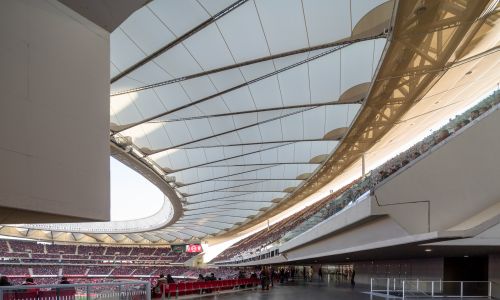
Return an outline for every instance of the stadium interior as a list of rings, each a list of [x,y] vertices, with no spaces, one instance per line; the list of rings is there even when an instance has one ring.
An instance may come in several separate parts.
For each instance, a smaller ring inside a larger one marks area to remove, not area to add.
[[[0,11],[0,300],[38,300],[115,299],[119,300],[184,299],[367,299],[500,298],[500,8],[500,0],[29,0],[1,0]],[[117,174],[113,160],[135,176],[127,182],[124,174]],[[117,207],[127,215],[124,219],[114,214]]]

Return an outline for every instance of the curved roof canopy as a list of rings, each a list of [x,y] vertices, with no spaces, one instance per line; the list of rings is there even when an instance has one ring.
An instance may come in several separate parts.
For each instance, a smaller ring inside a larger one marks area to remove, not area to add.
[[[244,230],[306,197],[331,180],[391,129],[402,141],[458,110],[479,95],[491,89],[497,79],[498,45],[497,2],[479,1],[432,2],[425,6],[419,1],[398,1],[398,18],[392,18],[394,5],[393,1],[336,0],[231,0],[156,0],[139,9],[111,34],[111,151],[113,156],[136,170],[160,188],[168,199],[161,211],[149,218],[124,222],[78,225],[72,224],[0,226],[0,234],[64,241],[126,243],[167,243],[198,240],[210,236]],[[412,124],[396,123],[411,108],[415,116],[425,116],[420,129]],[[386,29],[393,25],[390,43],[386,44]],[[362,106],[365,96],[369,101]],[[443,106],[429,111],[435,105]]]
[[[392,1],[376,0],[369,1],[353,0],[324,1],[314,0],[219,0],[154,0],[136,11],[111,34],[111,93],[110,97],[111,141],[115,151],[124,150],[117,155],[133,157],[133,164],[147,166],[154,174],[170,191],[172,216],[157,228],[138,237],[125,230],[114,241],[133,241],[168,242],[202,238],[220,233],[248,221],[282,201],[304,183],[335,149],[340,139],[354,120],[368,90],[386,43],[386,33],[394,5]],[[33,225],[30,230],[87,231],[81,228],[50,228]],[[110,240],[99,232],[87,235],[99,242]],[[143,228],[136,222],[134,228]],[[74,238],[86,242],[91,240]]]
[[[353,120],[367,91],[386,41],[381,24],[386,24],[392,12],[392,3],[383,1],[256,1],[153,1],[135,13],[111,34],[111,131],[118,144],[131,146],[169,179],[183,200],[183,215],[174,226],[181,232],[188,228],[214,234],[242,223],[284,199],[312,173],[336,147],[338,141]],[[193,232],[186,233],[190,236],[204,237]],[[381,18],[364,18],[367,14]]]

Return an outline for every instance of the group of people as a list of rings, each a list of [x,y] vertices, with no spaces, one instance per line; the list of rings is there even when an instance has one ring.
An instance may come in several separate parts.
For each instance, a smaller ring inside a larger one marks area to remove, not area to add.
[[[270,287],[274,286],[274,283],[280,281],[278,282],[282,284],[294,280],[295,277],[301,278],[301,274],[305,282],[311,282],[313,279],[314,270],[312,266],[308,267],[304,266],[301,268],[290,266],[292,267],[279,267],[276,272],[276,269],[272,267],[267,267],[265,266],[261,268],[258,278],[260,279],[262,290],[269,290]],[[350,269],[346,275],[346,277],[350,280],[350,284],[353,289],[355,286],[355,274],[356,274],[354,269]],[[319,266],[318,273],[318,278],[321,282],[323,279],[323,268]],[[257,278],[256,274],[252,272],[252,277]],[[240,276],[244,276],[242,271],[240,271]]]
[[[166,278],[164,274],[160,274],[158,279],[157,282],[156,286],[158,286],[162,284],[171,284],[175,283],[175,281],[171,275],[172,274],[167,274]]]
[[[8,277],[6,276],[0,276],[0,286],[11,286],[14,285],[10,282]],[[33,278],[31,277],[27,277],[21,285],[36,285]],[[72,284],[68,281],[67,277],[62,277],[58,284]]]
[[[275,268],[271,267],[262,267],[261,272],[260,270],[259,278],[261,282],[262,290],[269,290],[269,287],[272,287],[277,280],[282,284],[287,282],[293,279],[296,273],[296,269],[293,267],[280,267],[276,270]],[[258,276],[254,272],[252,275]]]
[[[175,282],[174,278],[169,274],[165,277],[165,275],[164,274],[160,274],[158,279],[156,283],[152,289],[152,294],[155,295],[160,295],[165,291],[168,289],[168,285],[170,284],[174,284]],[[203,276],[203,274],[199,274],[197,280],[195,281],[200,282],[208,282],[213,281],[222,280],[222,278],[217,278],[214,273],[210,273],[209,275]],[[204,288],[199,292],[204,293],[211,293],[212,289],[208,288]],[[241,271],[239,274],[241,275]]]
[[[212,281],[216,281],[217,279],[214,273],[209,273],[211,274],[207,276],[203,276],[202,274],[199,274],[197,281],[199,282]],[[220,281],[220,278],[219,279]]]
[[[16,289],[16,293],[20,291],[20,292],[34,294],[38,295],[40,291],[40,290],[32,277],[27,277],[21,285],[26,287],[18,290]],[[16,286],[10,282],[7,276],[1,276],[0,279],[0,286]],[[62,277],[58,284],[71,284],[66,277]],[[67,287],[69,288],[65,288],[62,290],[68,291],[70,290],[73,294],[76,290],[72,287]],[[52,290],[57,290],[61,288],[59,288],[52,288]]]

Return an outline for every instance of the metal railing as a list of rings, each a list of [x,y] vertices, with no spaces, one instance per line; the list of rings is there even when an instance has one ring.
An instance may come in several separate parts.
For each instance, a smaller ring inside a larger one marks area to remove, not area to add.
[[[413,298],[424,297],[428,298],[455,297],[459,298],[472,297],[478,298],[482,297],[491,299],[492,295],[492,281],[453,281],[431,280],[409,279],[387,278],[371,278],[370,283],[370,290],[372,294],[376,293],[404,298]]]
[[[0,286],[0,300],[92,300],[96,299],[117,300],[151,300],[151,284],[147,281],[120,281],[118,282],[95,283],[75,284],[52,284],[5,286]]]

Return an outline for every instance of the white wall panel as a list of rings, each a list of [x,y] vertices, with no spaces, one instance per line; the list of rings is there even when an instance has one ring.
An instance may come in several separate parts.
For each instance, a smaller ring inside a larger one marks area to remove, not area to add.
[[[96,220],[109,220],[109,34],[56,1],[6,1],[0,2],[0,81],[2,96],[0,103],[0,206],[17,209],[14,219],[0,213],[0,223]],[[37,212],[26,219],[23,210]]]

